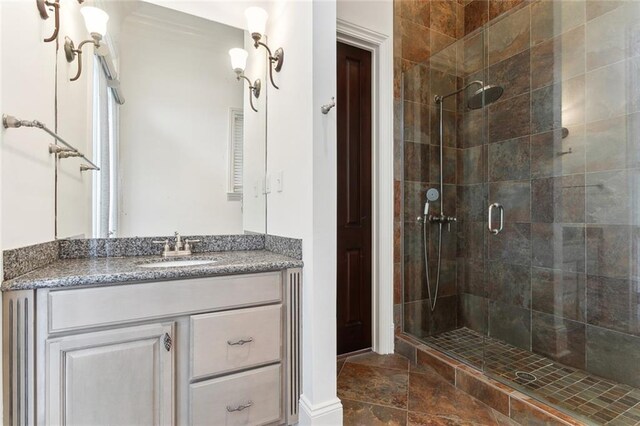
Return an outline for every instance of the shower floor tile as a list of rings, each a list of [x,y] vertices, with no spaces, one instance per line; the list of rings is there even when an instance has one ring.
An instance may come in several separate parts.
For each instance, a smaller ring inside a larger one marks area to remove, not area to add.
[[[584,371],[562,365],[540,355],[515,347],[493,338],[485,337],[483,342],[483,335],[467,328],[455,330],[424,338],[427,343],[446,353],[475,366],[480,366],[484,356],[484,371],[517,384],[525,389],[533,396],[538,396],[551,403],[585,417],[598,424],[617,425],[640,425],[640,389],[595,376]],[[522,372],[536,376],[534,381]]]

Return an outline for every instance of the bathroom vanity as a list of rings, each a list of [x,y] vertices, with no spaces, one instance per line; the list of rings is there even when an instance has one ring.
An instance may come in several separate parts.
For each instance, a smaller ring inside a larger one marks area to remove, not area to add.
[[[180,267],[145,267],[161,260],[157,257],[88,258],[60,260],[3,284],[4,424],[149,424],[240,425],[291,424],[297,422],[300,377],[299,373],[301,261],[264,250],[251,251],[210,253],[206,258],[214,262]]]

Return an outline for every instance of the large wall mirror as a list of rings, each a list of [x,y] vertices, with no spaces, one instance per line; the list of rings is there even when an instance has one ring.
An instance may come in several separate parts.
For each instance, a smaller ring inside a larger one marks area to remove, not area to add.
[[[263,188],[266,151],[266,71],[264,51],[254,49],[250,35],[242,29],[215,22],[155,4],[136,1],[106,1],[94,3],[109,14],[107,34],[102,41],[117,71],[119,89],[109,82],[99,57],[93,55],[93,48],[86,49],[83,60],[83,74],[78,83],[86,86],[88,105],[73,105],[72,96],[66,101],[64,90],[58,94],[59,121],[85,119],[92,124],[87,128],[91,157],[100,170],[77,173],[79,159],[69,158],[58,161],[56,184],[57,193],[56,238],[92,237],[96,238],[170,235],[174,230],[186,235],[266,233],[266,201]],[[249,53],[245,74],[251,81],[262,80],[262,91],[251,107],[249,85],[245,80],[237,80],[228,51],[233,48],[245,48]],[[77,66],[59,60],[59,78],[67,78],[69,68]]]

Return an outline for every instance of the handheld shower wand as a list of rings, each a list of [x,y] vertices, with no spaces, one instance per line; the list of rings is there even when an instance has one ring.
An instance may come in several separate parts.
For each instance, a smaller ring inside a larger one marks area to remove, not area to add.
[[[425,222],[428,217],[429,209],[429,203],[437,201],[439,197],[439,191],[435,188],[431,188],[427,190],[426,195],[426,199],[424,210]]]
[[[430,275],[429,273],[428,236],[428,229],[427,224],[430,224],[429,215],[430,202],[434,202],[439,199],[440,193],[437,188],[430,188],[426,193],[426,198],[423,215],[424,214],[422,222],[423,224],[423,233],[424,255],[426,275],[426,283],[431,311],[435,310],[437,300],[440,277],[441,249],[442,241],[442,228],[443,224],[440,220],[438,224],[438,231],[439,235],[438,242],[438,260],[435,290],[432,298]]]

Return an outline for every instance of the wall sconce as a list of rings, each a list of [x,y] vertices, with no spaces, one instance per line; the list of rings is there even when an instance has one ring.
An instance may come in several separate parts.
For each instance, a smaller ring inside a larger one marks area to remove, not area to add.
[[[244,75],[248,54],[246,50],[238,48],[229,49],[229,53],[231,60],[231,65],[237,76],[237,80],[245,79],[249,84],[249,97],[251,108],[256,112],[258,111],[253,102],[253,95],[257,99],[259,98],[261,90],[261,80],[257,78],[253,84],[252,84],[250,79]]]
[[[36,0],[37,7],[40,15],[41,19],[45,20],[49,18],[48,7],[53,8],[55,19],[55,28],[53,34],[49,37],[44,39],[44,42],[50,42],[56,40],[59,32],[60,21],[59,12],[60,5],[58,0],[51,1],[45,0]]]
[[[92,39],[82,41],[76,49],[73,41],[69,37],[65,37],[65,43],[64,48],[67,61],[71,63],[78,57],[78,70],[76,76],[70,79],[70,81],[76,81],[80,76],[82,72],[82,49],[85,44],[92,43],[96,49],[100,47],[100,43],[106,32],[107,28],[107,24],[109,17],[107,13],[100,9],[95,7],[84,6],[80,10],[84,18],[87,30],[91,35]]]
[[[264,43],[260,41],[265,32],[268,15],[264,9],[257,7],[250,7],[245,10],[245,14],[247,21],[249,31],[254,41],[254,46],[257,50],[261,45],[267,49],[269,56],[270,66],[269,75],[271,83],[276,89],[280,88],[274,83],[273,76],[273,69],[278,72],[282,69],[284,58],[284,52],[282,48],[278,48],[273,55],[271,49]]]

